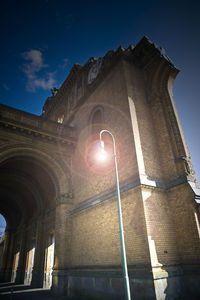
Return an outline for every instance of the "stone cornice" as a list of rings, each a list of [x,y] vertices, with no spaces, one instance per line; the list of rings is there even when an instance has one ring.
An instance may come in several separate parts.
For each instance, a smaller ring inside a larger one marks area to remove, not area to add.
[[[165,71],[170,69],[172,73],[176,74],[178,71],[171,60],[166,54],[163,48],[158,46],[150,41],[147,37],[143,37],[141,41],[135,46],[131,45],[127,48],[120,46],[116,51],[112,50],[108,51],[105,56],[101,58],[102,62],[101,67],[95,79],[89,85],[87,81],[89,71],[91,67],[98,59],[94,57],[91,57],[84,66],[76,63],[72,68],[68,76],[58,91],[55,96],[48,98],[45,103],[43,115],[49,118],[60,106],[64,105],[67,113],[67,120],[70,116],[80,106],[97,87],[117,62],[121,59],[128,60],[143,70],[147,77],[151,87],[151,82],[152,75],[157,71],[159,63],[165,65]],[[79,81],[81,85],[80,87],[81,91],[79,95],[77,86]]]
[[[20,132],[20,134],[31,135],[35,137],[43,139],[54,142],[60,142],[63,144],[74,144],[76,141],[75,136],[75,132],[73,129],[55,122],[46,120],[40,117],[25,113],[0,104],[0,126],[4,127],[5,129],[14,131],[16,132]]]
[[[145,188],[160,191],[164,190],[168,191],[172,188],[173,188],[177,186],[188,182],[191,187],[191,183],[186,176],[183,176],[166,183],[160,182],[156,180],[151,179],[151,180],[143,178],[134,179],[128,183],[122,183],[120,186],[120,193],[123,193],[128,191],[139,187],[141,188]],[[91,198],[86,200],[75,207],[75,208],[70,211],[70,215],[74,215],[86,209],[91,208],[95,206],[116,196],[116,188],[113,188],[113,189],[102,195]],[[200,201],[198,202],[197,199],[197,194],[196,192],[195,200],[198,204]],[[198,191],[200,191],[199,188]],[[194,187],[194,182],[193,185]]]
[[[76,141],[70,138],[62,137],[61,137],[58,135],[52,134],[51,132],[39,130],[39,129],[27,126],[25,124],[21,124],[13,122],[11,122],[7,120],[0,120],[0,126],[2,126],[7,129],[10,130],[17,132],[23,133],[27,135],[31,135],[35,137],[47,140],[53,142],[60,142],[63,144],[74,144],[75,142]]]
[[[150,41],[150,40],[148,37],[144,36],[134,49],[134,63],[138,65],[140,67],[146,69],[155,59],[159,59],[166,62],[171,68],[176,69],[175,65],[167,55],[164,49],[161,47]]]
[[[70,112],[76,110],[78,106],[84,102],[84,101],[93,91],[105,77],[109,72],[114,65],[119,61],[119,59],[123,57],[129,59],[130,55],[134,48],[135,47],[131,45],[126,49],[120,46],[116,51],[112,50],[108,51],[102,59],[102,65],[98,75],[95,79],[91,84],[87,84],[88,73],[92,64],[96,62],[98,58],[92,57],[88,60],[84,66],[76,63],[72,68],[68,76],[60,88],[55,96],[47,98],[43,108],[43,115],[48,118],[50,114],[56,110],[60,105],[64,104],[65,107],[67,105],[62,102],[67,102],[67,98],[71,93],[73,89],[80,79],[81,83],[82,93],[78,102],[69,104],[70,108]]]

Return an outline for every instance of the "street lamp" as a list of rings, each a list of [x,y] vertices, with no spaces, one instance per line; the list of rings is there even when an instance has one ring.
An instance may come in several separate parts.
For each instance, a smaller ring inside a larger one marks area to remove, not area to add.
[[[104,160],[106,157],[106,153],[104,149],[104,142],[102,139],[102,135],[103,133],[107,133],[112,137],[113,145],[113,152],[115,168],[116,182],[117,197],[118,203],[118,210],[119,224],[120,234],[121,252],[122,258],[123,274],[125,290],[126,298],[127,300],[131,300],[130,290],[128,274],[126,256],[125,246],[124,235],[123,224],[122,215],[121,204],[120,193],[119,182],[118,173],[117,162],[116,149],[115,140],[113,135],[110,131],[106,130],[101,130],[100,133],[100,145],[101,151],[100,156],[100,160]]]

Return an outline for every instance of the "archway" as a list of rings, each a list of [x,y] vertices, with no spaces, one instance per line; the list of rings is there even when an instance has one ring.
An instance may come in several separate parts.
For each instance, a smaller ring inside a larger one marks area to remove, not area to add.
[[[4,246],[2,251],[1,268],[1,281],[9,281],[21,283],[32,284],[36,281],[39,285],[43,284],[45,253],[45,232],[46,228],[54,230],[55,222],[55,216],[56,198],[60,191],[57,175],[60,171],[61,179],[63,175],[56,163],[54,164],[44,161],[41,156],[32,155],[28,152],[26,153],[16,153],[3,160],[0,164],[0,211],[5,217],[7,221],[7,226],[4,239]]]

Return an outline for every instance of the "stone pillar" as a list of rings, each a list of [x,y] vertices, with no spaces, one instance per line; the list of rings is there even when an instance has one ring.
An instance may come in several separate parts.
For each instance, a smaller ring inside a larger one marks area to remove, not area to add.
[[[181,296],[181,285],[182,287],[181,276],[182,272],[180,266],[180,258],[177,246],[177,242],[172,215],[169,205],[169,197],[165,190],[149,187],[142,187],[142,194],[144,210],[149,247],[149,251],[151,260],[152,273],[154,280],[154,285],[156,297],[157,300],[168,299],[179,299]]]
[[[59,295],[63,294],[67,295],[68,281],[68,271],[71,260],[71,218],[69,213],[71,206],[70,202],[71,198],[68,194],[60,196],[57,200],[56,214],[55,235],[55,259],[53,271],[52,285],[52,289],[54,293]]]
[[[17,267],[15,283],[24,283],[25,270],[25,266],[26,260],[25,262],[26,256],[26,231],[23,229],[22,229],[20,237],[20,249],[18,267]]]
[[[44,224],[42,219],[41,218],[37,220],[36,239],[36,243],[34,259],[34,264],[32,273],[32,277],[31,286],[34,287],[43,287],[44,267],[45,254],[44,243]]]

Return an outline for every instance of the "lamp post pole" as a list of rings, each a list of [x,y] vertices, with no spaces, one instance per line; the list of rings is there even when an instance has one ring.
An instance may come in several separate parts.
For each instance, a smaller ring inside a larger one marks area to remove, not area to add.
[[[121,205],[120,190],[119,186],[118,169],[117,164],[116,147],[115,140],[113,135],[110,131],[106,130],[101,130],[100,135],[100,144],[102,149],[104,149],[104,143],[102,139],[102,135],[103,133],[107,133],[112,137],[113,145],[113,152],[115,169],[116,183],[117,196],[118,210],[119,224],[120,234],[121,252],[122,258],[123,274],[125,290],[126,298],[127,300],[131,300],[130,290],[128,272],[127,268],[126,253],[125,249],[124,232],[123,227],[122,212]]]

